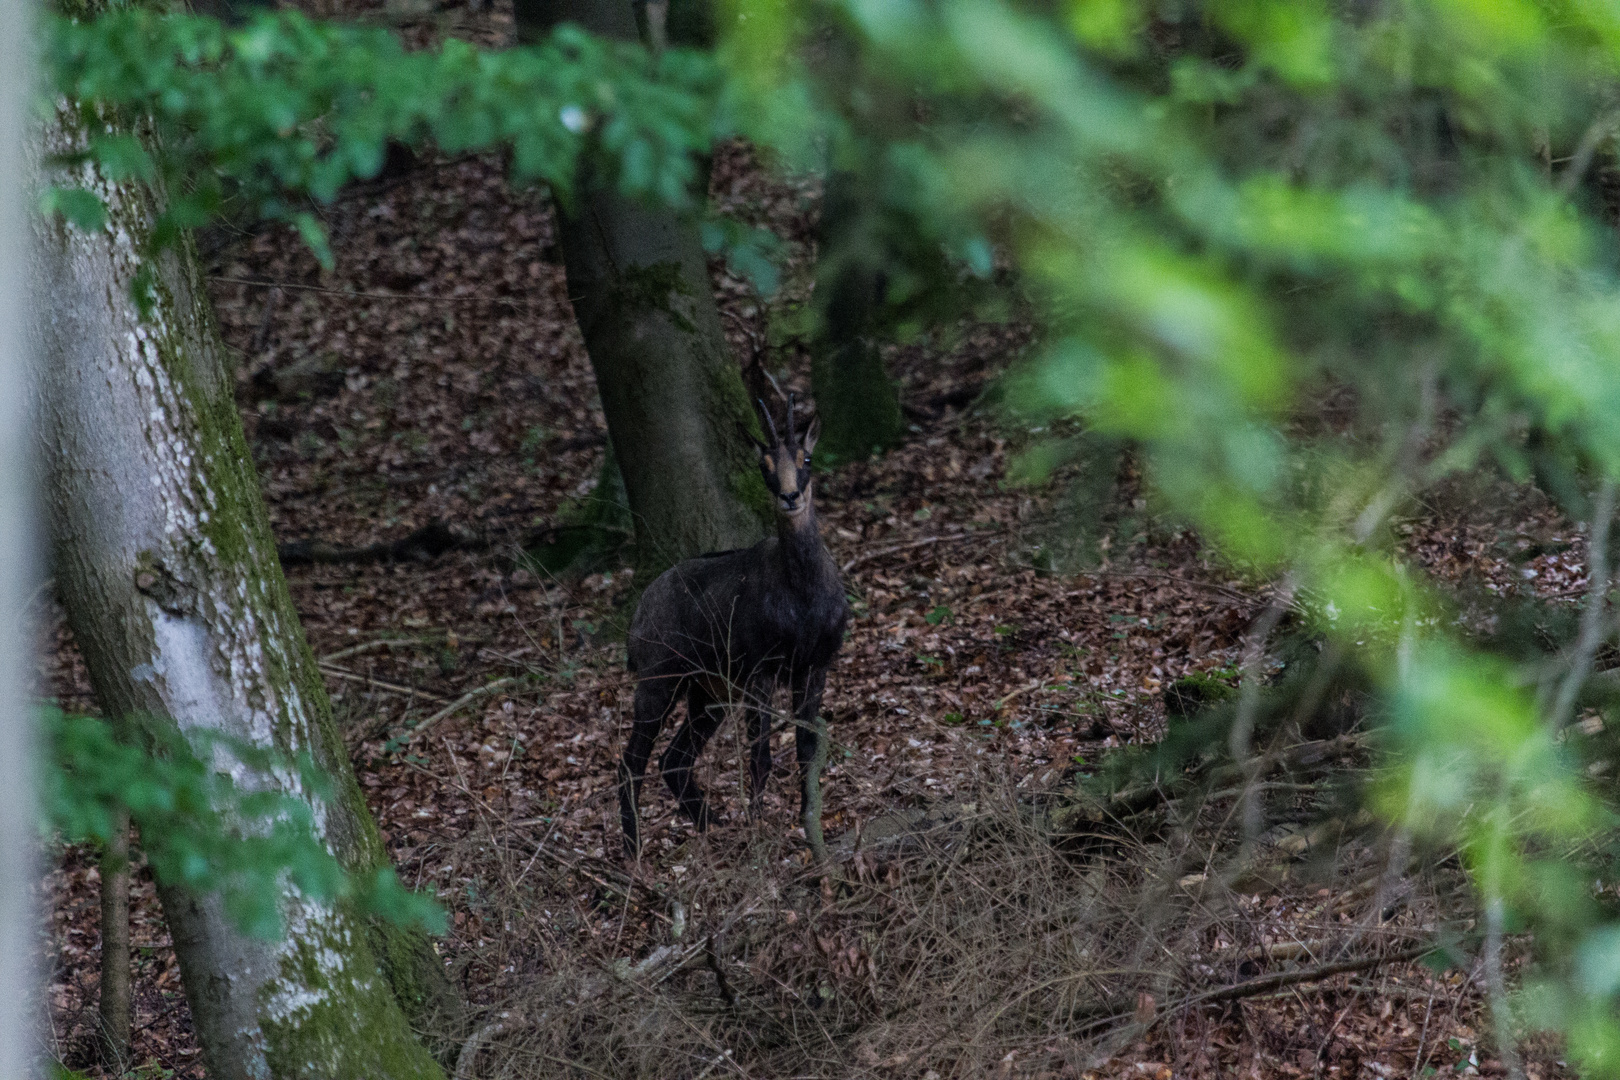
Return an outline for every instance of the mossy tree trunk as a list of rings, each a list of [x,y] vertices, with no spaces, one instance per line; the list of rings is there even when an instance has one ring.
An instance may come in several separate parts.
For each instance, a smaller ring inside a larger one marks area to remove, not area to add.
[[[258,770],[216,750],[213,760],[241,786],[282,791],[308,800],[323,840],[351,873],[363,874],[387,864],[386,851],[359,790],[281,571],[193,250],[188,244],[156,261],[152,311],[143,319],[129,292],[159,194],[136,183],[111,184],[87,170],[68,179],[96,190],[109,208],[109,224],[93,233],[42,221],[36,236],[37,327],[42,369],[38,414],[55,580],[101,705],[109,715],[149,723],[174,723],[185,733],[216,732],[293,758],[308,753],[333,782],[329,799],[304,789],[296,769]],[[454,1002],[442,967],[425,936],[364,918],[344,905],[326,904],[288,889],[283,940],[268,943],[238,934],[216,900],[165,886],[159,891],[210,1076],[221,1078],[440,1078],[443,1072],[412,1031],[410,1018],[442,1026]],[[84,141],[73,114],[65,109],[46,133],[46,153],[66,152]]]
[[[751,448],[736,428],[739,422],[756,427],[738,366],[729,355],[696,223],[669,210],[628,200],[587,180],[572,207],[558,207],[560,247],[564,257],[570,298],[592,363],[635,530],[639,581],[644,583],[676,561],[705,552],[748,545],[763,537],[774,518]],[[520,39],[536,41],[561,22],[573,22],[601,36],[635,41],[639,33],[631,0],[517,0],[516,14]]]
[[[812,342],[812,385],[823,426],[818,449],[831,463],[858,460],[896,445],[905,429],[896,387],[885,370],[874,332],[883,297],[883,252],[873,249],[878,233],[867,226],[859,180],[849,173],[834,170],[827,181],[818,233],[818,259],[814,297],[816,324]]]

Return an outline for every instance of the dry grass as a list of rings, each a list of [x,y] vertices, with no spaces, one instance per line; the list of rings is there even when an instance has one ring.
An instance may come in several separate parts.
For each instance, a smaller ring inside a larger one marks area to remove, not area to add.
[[[969,800],[874,820],[843,841],[835,874],[809,870],[800,844],[761,828],[732,826],[697,839],[634,878],[612,862],[551,853],[523,830],[491,821],[458,855],[481,868],[482,892],[475,903],[502,920],[466,971],[469,986],[501,986],[457,1072],[467,1080],[548,1074],[623,1078],[1076,1076],[1182,1057],[1175,1074],[1220,1073],[1221,1042],[1283,1058],[1307,1050],[1325,1065],[1335,1032],[1318,1018],[1281,1018],[1298,1001],[1331,1006],[1380,977],[1391,998],[1432,1016],[1419,1040],[1431,1053],[1472,1014],[1478,993],[1467,973],[1437,979],[1408,964],[1400,986],[1372,958],[1409,955],[1444,923],[1438,895],[1455,893],[1456,878],[1443,869],[1413,876],[1389,871],[1383,840],[1352,832],[1291,862],[1300,830],[1272,831],[1258,862],[1236,863],[1238,844],[1219,842],[1232,800],[1184,803],[1150,841],[1113,826],[1084,836],[1054,830],[1053,800],[1016,791],[1006,778],[984,775]],[[1449,986],[1451,1012],[1433,1019],[1435,996]]]

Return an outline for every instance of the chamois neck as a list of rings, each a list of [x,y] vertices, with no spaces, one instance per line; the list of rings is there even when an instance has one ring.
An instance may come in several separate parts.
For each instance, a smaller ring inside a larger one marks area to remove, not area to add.
[[[782,556],[791,579],[808,579],[820,574],[822,560],[822,545],[813,502],[796,514],[777,513],[777,528]]]

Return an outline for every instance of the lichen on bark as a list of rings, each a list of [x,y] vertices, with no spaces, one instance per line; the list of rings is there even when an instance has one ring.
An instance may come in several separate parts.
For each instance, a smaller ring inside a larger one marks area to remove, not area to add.
[[[278,1078],[347,1078],[389,1080],[442,1077],[442,1071],[414,1038],[398,1008],[393,1007],[376,964],[367,965],[370,949],[359,949],[349,933],[325,919],[322,924],[289,928],[302,947],[282,962],[283,979],[266,987],[260,1021],[265,1033],[265,1060],[271,1075]]]
[[[214,746],[215,764],[244,787],[279,790],[309,801],[321,838],[347,869],[362,874],[386,863],[386,855],[333,724],[329,701],[281,574],[193,249],[186,243],[151,257],[144,239],[161,194],[134,182],[112,184],[84,166],[73,179],[100,194],[110,213],[106,229],[83,233],[58,222],[39,222],[36,273],[50,299],[35,328],[44,362],[39,407],[56,582],[102,707],[113,716],[161,718],[185,732],[221,732],[290,760],[306,750],[335,782],[330,800],[307,790],[294,767],[257,769]],[[328,904],[289,891],[284,908],[289,935],[275,944],[246,938],[231,925],[218,902],[164,884],[160,892],[210,1073],[222,1077],[442,1077],[442,1071],[411,1033],[405,1009],[423,1005],[434,977],[449,986],[425,939],[412,946],[398,927],[380,937],[346,904]],[[70,150],[87,138],[82,113],[65,106],[47,132],[47,152]],[[140,311],[129,290],[144,262],[151,272],[150,310]],[[387,975],[408,976],[411,992],[395,997]],[[390,964],[381,964],[371,942],[387,943]]]

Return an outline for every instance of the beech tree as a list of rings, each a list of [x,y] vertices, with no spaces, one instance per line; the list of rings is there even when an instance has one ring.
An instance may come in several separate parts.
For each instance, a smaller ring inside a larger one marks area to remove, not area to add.
[[[383,843],[356,784],[319,674],[282,576],[194,251],[184,240],[152,259],[145,253],[162,192],[135,179],[113,183],[86,166],[75,179],[107,209],[105,227],[81,230],[59,219],[40,221],[33,271],[40,297],[37,330],[43,370],[38,419],[55,581],[100,703],[112,715],[149,724],[172,724],[191,736],[221,735],[289,762],[305,756],[332,781],[328,796],[311,789],[295,767],[265,767],[208,742],[215,764],[244,789],[282,791],[309,803],[317,833],[349,873],[361,880],[389,866]],[[160,893],[209,1074],[219,1077],[440,1077],[440,1069],[411,1026],[446,1027],[457,1007],[440,962],[424,934],[288,887],[281,940],[249,937],[227,915],[219,898],[160,881]],[[91,134],[78,112],[64,107],[45,136],[46,152],[69,155]],[[146,312],[131,293],[136,284],[145,290]]]
[[[32,767],[35,761],[28,712],[28,675],[30,652],[24,615],[33,586],[32,478],[26,409],[28,364],[26,345],[26,255],[24,138],[27,96],[33,66],[25,56],[31,36],[27,6],[19,0],[0,0],[0,411],[0,542],[7,554],[0,562],[0,607],[8,616],[0,621],[0,989],[0,1076],[21,1078],[35,1075],[30,1029],[36,1021],[33,969],[37,941],[34,914]]]
[[[631,199],[587,174],[573,200],[559,200],[559,244],[565,260],[569,293],[596,377],[635,532],[639,579],[645,582],[676,561],[705,552],[746,546],[763,536],[772,518],[768,495],[759,477],[753,451],[737,425],[757,426],[739,368],[729,351],[710,284],[697,223],[679,211]],[[519,0],[515,10],[521,40],[538,41],[568,21],[604,38],[635,42],[640,34],[631,0]]]

